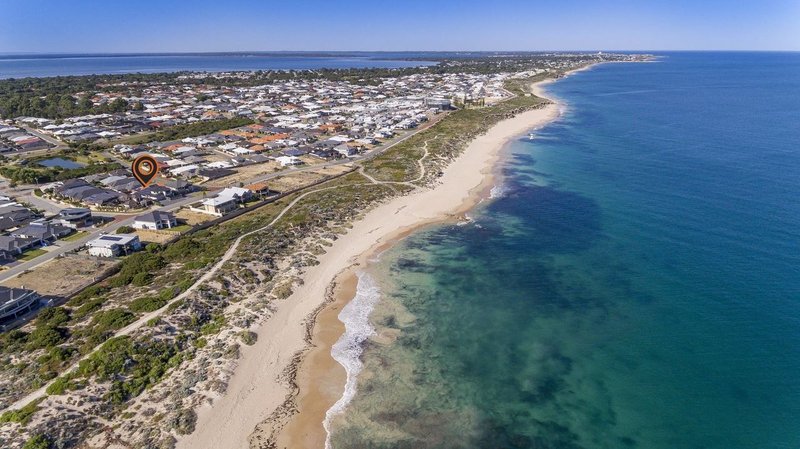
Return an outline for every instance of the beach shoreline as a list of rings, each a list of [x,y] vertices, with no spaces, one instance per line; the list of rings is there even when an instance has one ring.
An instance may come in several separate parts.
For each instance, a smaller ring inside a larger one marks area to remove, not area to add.
[[[497,176],[497,163],[506,144],[513,139],[551,122],[559,116],[560,104],[543,95],[540,87],[550,79],[534,84],[534,93],[553,102],[540,108],[529,110],[497,123],[488,132],[473,139],[462,153],[444,171],[435,188],[424,188],[386,202],[367,212],[319,258],[319,264],[310,268],[302,277],[304,281],[291,296],[277,305],[275,313],[256,330],[258,337],[256,344],[242,349],[238,365],[231,378],[225,394],[198,409],[196,431],[178,440],[178,448],[211,448],[220,449],[249,447],[323,447],[326,435],[322,423],[326,412],[342,394],[346,376],[345,369],[332,358],[330,348],[344,332],[344,326],[338,319],[338,313],[355,295],[357,270],[367,265],[369,259],[424,226],[463,219],[464,214],[488,196]]]
[[[447,221],[459,217],[490,197],[490,193],[501,174],[499,161],[505,148],[511,140],[550,123],[559,116],[562,104],[545,93],[544,87],[559,78],[550,78],[530,85],[534,94],[552,102],[535,112],[541,112],[523,129],[515,126],[511,133],[496,136],[494,146],[488,150],[482,171],[484,177],[477,186],[472,186],[469,196],[452,211],[439,219],[422,223],[385,237],[385,242],[360,255],[357,262],[341,271],[335,278],[329,300],[314,325],[311,340],[311,348],[300,363],[297,374],[298,393],[295,401],[298,412],[277,432],[276,443],[277,448],[291,448],[295,447],[324,448],[327,434],[322,425],[327,412],[342,395],[346,378],[345,369],[331,357],[331,348],[342,335],[345,327],[338,317],[343,307],[355,296],[358,283],[358,271],[367,267],[373,259],[402,240],[407,236],[423,227]],[[592,67],[588,66],[568,73],[564,76]]]

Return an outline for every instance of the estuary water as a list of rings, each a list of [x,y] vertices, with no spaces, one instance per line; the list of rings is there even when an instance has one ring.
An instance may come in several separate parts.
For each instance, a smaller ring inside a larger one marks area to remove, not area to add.
[[[367,52],[345,53],[307,53],[255,52],[253,53],[223,53],[215,54],[201,53],[189,54],[185,53],[167,54],[76,54],[0,55],[0,79],[9,78],[46,77],[76,75],[173,72],[190,71],[214,72],[272,70],[338,69],[349,68],[396,68],[426,66],[433,62],[401,59],[424,57],[425,53],[373,53]]]
[[[381,256],[360,278],[377,301],[361,301],[371,307],[372,332],[365,341],[353,400],[330,421],[333,448],[528,448],[767,449],[800,448],[800,53],[671,53],[654,63],[600,65],[549,85],[548,90],[568,106],[557,122],[507,145],[500,195],[476,209],[469,224],[436,226],[415,233]]]

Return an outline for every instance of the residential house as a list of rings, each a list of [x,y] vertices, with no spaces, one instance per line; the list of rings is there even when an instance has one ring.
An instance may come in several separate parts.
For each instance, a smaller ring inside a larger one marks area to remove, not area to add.
[[[12,320],[31,311],[38,302],[41,297],[38,293],[32,290],[21,288],[15,288],[0,286],[0,321],[7,321]]]
[[[302,165],[303,163],[300,159],[294,156],[280,156],[275,158],[276,161],[282,165],[280,166],[289,166]]]
[[[18,255],[28,248],[24,248],[20,245],[26,242],[24,239],[20,239],[16,237],[5,235],[7,236],[0,236],[0,251],[3,251],[13,255]]]
[[[141,249],[141,243],[138,236],[134,234],[113,234],[115,235],[105,234],[87,243],[89,255],[103,257],[115,257],[132,253]]]
[[[67,208],[61,210],[57,216],[58,222],[53,219],[53,224],[58,224],[75,229],[82,226],[88,226],[92,224],[92,213],[90,209],[86,208]]]
[[[246,189],[250,191],[255,195],[262,197],[278,194],[278,192],[269,188],[269,185],[265,182],[259,182],[261,183],[256,183],[245,186]]]
[[[189,208],[191,209],[200,212],[218,216],[222,216],[235,210],[238,209],[239,205],[252,198],[252,192],[244,188],[231,187],[225,189],[218,193],[215,197],[204,200]]]
[[[27,239],[32,239],[42,245],[45,245],[58,239],[66,236],[73,232],[73,229],[59,225],[41,221],[37,221],[31,223],[12,232],[11,236]]]
[[[154,211],[143,215],[137,216],[134,220],[133,227],[137,229],[155,230],[168,229],[177,226],[177,221],[175,215],[169,212],[163,211]]]

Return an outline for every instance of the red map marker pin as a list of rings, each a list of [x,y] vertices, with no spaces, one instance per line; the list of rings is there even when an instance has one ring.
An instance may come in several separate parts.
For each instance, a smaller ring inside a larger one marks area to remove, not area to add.
[[[137,157],[133,162],[131,168],[134,177],[141,183],[143,187],[147,187],[159,172],[157,161],[151,156],[146,154]]]

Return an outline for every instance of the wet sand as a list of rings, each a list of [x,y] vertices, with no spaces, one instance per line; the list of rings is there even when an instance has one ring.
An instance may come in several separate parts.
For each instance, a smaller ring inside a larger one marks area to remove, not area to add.
[[[312,342],[313,348],[303,360],[298,371],[297,381],[299,392],[296,404],[298,412],[278,434],[276,442],[278,448],[324,448],[327,435],[322,424],[327,411],[342,396],[346,377],[343,367],[331,357],[331,347],[344,333],[344,326],[337,317],[342,308],[355,296],[357,284],[356,270],[352,267],[337,275],[333,302],[321,313],[314,326]],[[491,189],[495,184],[496,176],[493,169],[502,149],[508,141],[524,133],[548,123],[558,116],[558,104],[551,104],[542,109],[528,112],[540,112],[534,115],[526,113],[521,115],[531,119],[523,129],[517,126],[506,128],[504,136],[494,136],[492,148],[486,148],[490,170],[482,170],[483,178],[478,186],[473,188],[468,197],[447,217],[434,221],[441,222],[458,218],[488,196]],[[359,257],[359,266],[366,266],[368,259],[390,247],[410,233],[433,222],[428,220],[392,236],[382,244]],[[546,97],[541,86],[555,80],[546,80],[533,86],[537,96]]]
[[[303,276],[303,282],[290,297],[276,304],[276,312],[257,329],[258,339],[254,345],[242,348],[238,366],[231,378],[225,394],[197,410],[198,418],[195,432],[179,439],[177,448],[205,449],[240,449],[246,447],[268,447],[277,440],[279,447],[323,448],[326,434],[322,425],[325,412],[342,395],[346,371],[331,357],[330,349],[345,329],[337,316],[342,307],[354,297],[356,269],[365,265],[370,255],[387,247],[422,226],[460,218],[488,194],[494,183],[494,171],[502,149],[508,141],[555,119],[560,111],[558,105],[552,104],[538,109],[530,110],[496,124],[486,133],[474,139],[460,156],[447,167],[435,188],[418,190],[408,195],[392,199],[370,211],[319,257],[320,264],[310,268]]]

